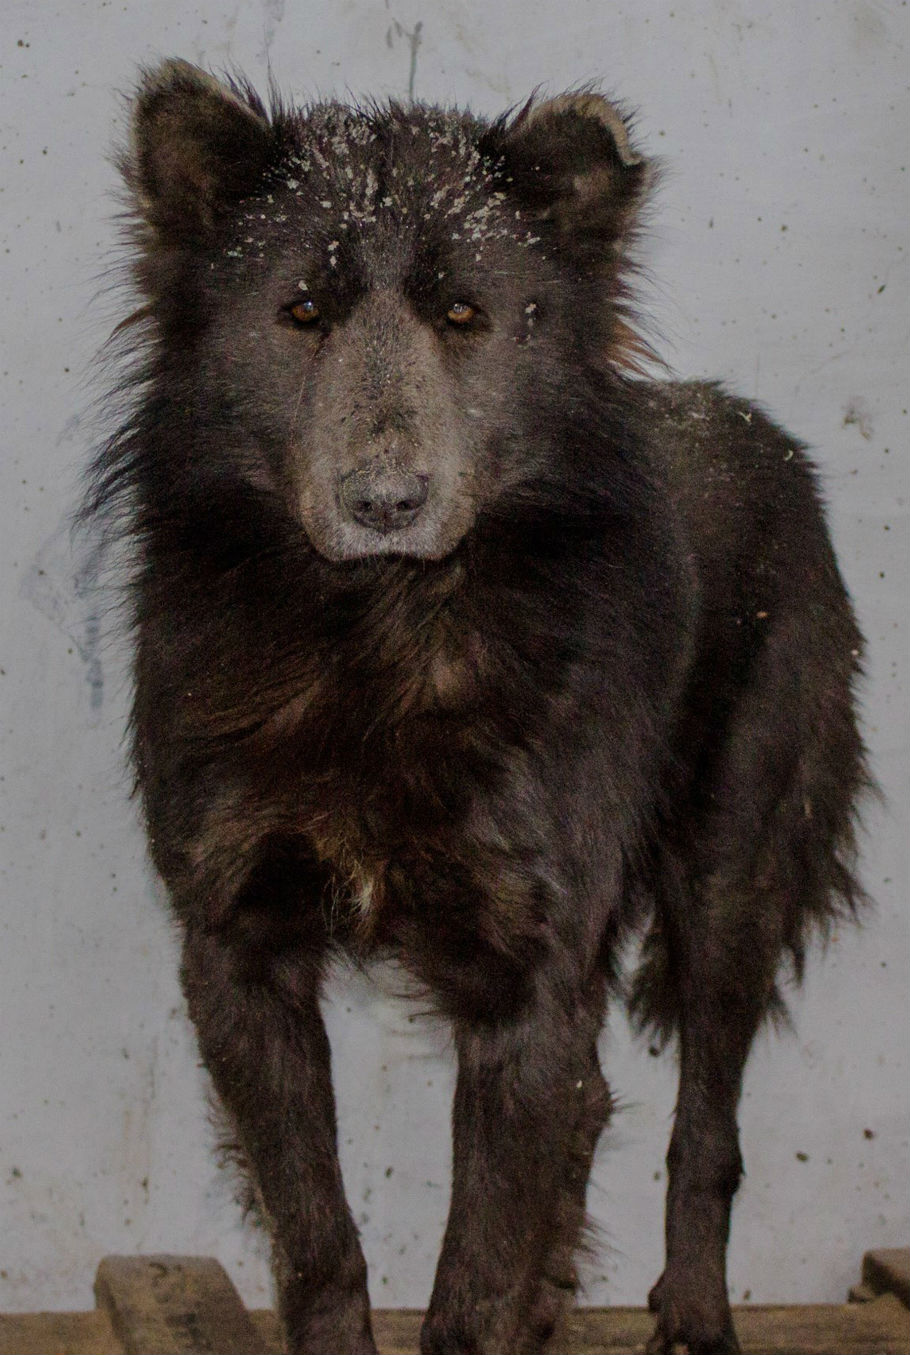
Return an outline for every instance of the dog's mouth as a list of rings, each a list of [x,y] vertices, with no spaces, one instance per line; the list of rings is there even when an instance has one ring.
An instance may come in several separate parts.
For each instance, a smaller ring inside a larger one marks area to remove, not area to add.
[[[343,523],[327,534],[310,531],[310,540],[315,549],[329,561],[336,562],[364,560],[407,559],[435,563],[445,561],[456,551],[464,536],[463,532],[442,532],[431,525],[410,526],[389,530],[383,530],[367,526],[359,526]]]
[[[393,557],[435,562],[446,560],[458,547],[475,522],[475,506],[466,498],[448,498],[429,475],[408,471],[384,477],[355,472],[340,479],[331,503],[318,503],[313,496],[300,503],[300,518],[313,548],[327,560],[335,562]]]

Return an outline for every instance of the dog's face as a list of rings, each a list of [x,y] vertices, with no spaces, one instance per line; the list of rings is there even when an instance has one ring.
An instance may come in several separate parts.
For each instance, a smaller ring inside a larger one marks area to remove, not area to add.
[[[540,408],[555,409],[578,356],[606,361],[627,335],[614,306],[622,247],[648,177],[617,110],[597,95],[564,96],[494,124],[431,108],[353,109],[331,104],[292,114],[275,109],[270,119],[252,95],[228,88],[186,64],[172,61],[147,78],[136,100],[132,148],[124,169],[145,223],[139,278],[172,353],[177,339],[187,370],[173,373],[200,432],[209,471],[243,478],[254,491],[278,497],[303,528],[314,548],[331,561],[387,554],[440,559],[457,547],[480,513],[544,472],[547,440],[539,435]]]

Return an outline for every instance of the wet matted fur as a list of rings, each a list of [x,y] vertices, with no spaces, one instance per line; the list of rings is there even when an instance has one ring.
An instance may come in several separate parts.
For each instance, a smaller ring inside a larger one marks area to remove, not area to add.
[[[645,928],[643,965],[629,987],[634,1015],[678,1041],[681,1085],[669,1153],[665,1272],[653,1291],[654,1351],[734,1352],[724,1266],[730,1206],[741,1172],[736,1116],[742,1071],[756,1028],[775,1007],[781,962],[801,963],[807,939],[860,897],[852,870],[854,805],[865,778],[851,695],[862,645],[826,534],[813,468],[802,447],[757,408],[712,385],[646,381],[627,303],[628,248],[652,175],[618,109],[591,90],[535,102],[495,122],[422,105],[285,107],[174,60],[144,75],[122,164],[133,207],[134,278],[141,295],[130,413],[97,461],[90,511],[115,514],[130,540],[136,649],[133,755],[154,857],[184,935],[183,985],[202,1051],[273,1236],[280,1307],[291,1352],[373,1352],[364,1261],[339,1174],[328,1045],[319,1009],[320,983],[332,954],[398,956],[451,1021],[458,1058],[451,1210],[422,1339],[424,1352],[530,1352],[540,1349],[572,1290],[591,1158],[611,1105],[595,1049],[624,936]]]

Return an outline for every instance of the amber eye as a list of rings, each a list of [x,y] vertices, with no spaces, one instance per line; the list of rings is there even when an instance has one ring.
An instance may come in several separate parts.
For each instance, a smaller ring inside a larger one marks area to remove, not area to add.
[[[311,325],[320,318],[319,308],[313,300],[308,298],[300,301],[290,307],[290,314],[299,325]]]
[[[456,326],[466,326],[475,318],[476,312],[474,308],[466,303],[456,302],[447,312],[447,320],[452,324]]]

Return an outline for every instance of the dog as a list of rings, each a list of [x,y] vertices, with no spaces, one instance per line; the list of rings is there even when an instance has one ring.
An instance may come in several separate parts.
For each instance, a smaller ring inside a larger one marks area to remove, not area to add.
[[[856,803],[868,780],[853,705],[863,646],[826,531],[814,469],[803,447],[756,406],[713,384],[654,379],[636,329],[630,276],[640,213],[655,175],[622,110],[591,88],[530,102],[494,121],[421,104],[289,106],[175,60],[143,73],[121,162],[130,203],[132,272],[139,294],[125,419],[96,461],[87,512],[114,517],[128,537],[135,652],[132,752],[154,862],[167,886],[183,940],[182,984],[201,1050],[272,1240],[279,1307],[291,1352],[374,1353],[364,1260],[340,1178],[328,1043],[319,1009],[320,984],[333,957],[396,956],[450,1022],[458,1061],[451,1208],[420,1346],[423,1352],[537,1352],[573,1295],[591,1156],[612,1108],[596,1049],[609,995],[624,995],[637,1022],[677,1041],[681,1081],[669,1149],[665,1270],[649,1296],[657,1324],[648,1351],[736,1352],[725,1274],[730,1207],[741,1173],[736,1114],[743,1069],[756,1028],[779,1009],[781,966],[801,968],[807,942],[863,899],[855,871]],[[638,972],[624,980],[620,954],[640,936]]]

